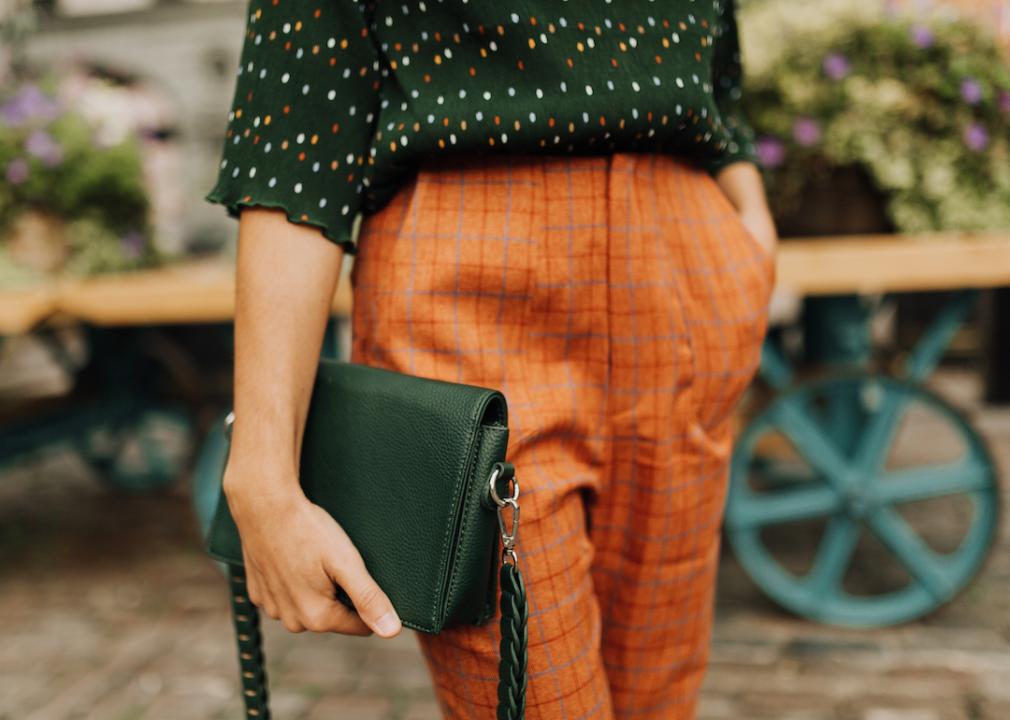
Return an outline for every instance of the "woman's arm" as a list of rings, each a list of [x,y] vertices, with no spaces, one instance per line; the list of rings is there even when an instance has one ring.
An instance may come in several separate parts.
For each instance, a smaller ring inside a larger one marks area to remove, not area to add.
[[[716,171],[715,180],[740,214],[742,222],[768,253],[774,254],[777,244],[777,233],[773,218],[768,205],[761,175],[757,167],[751,162],[742,161],[729,164]]]
[[[735,5],[735,0],[723,0],[715,28],[716,36],[712,66],[714,97],[728,140],[723,150],[705,163],[707,168],[739,213],[746,227],[769,253],[773,253],[777,242],[777,233],[766,199],[762,178],[757,166],[757,156],[753,131],[741,109],[743,70]]]
[[[402,628],[389,599],[368,573],[358,552],[333,518],[304,497],[297,478],[302,438],[325,327],[339,278],[344,250],[312,227],[288,222],[284,212],[253,207],[242,210],[239,227],[235,321],[234,425],[228,463],[224,476],[224,491],[241,536],[250,600],[294,633],[304,630],[394,636]],[[357,614],[335,600],[333,584],[339,584],[353,600]]]

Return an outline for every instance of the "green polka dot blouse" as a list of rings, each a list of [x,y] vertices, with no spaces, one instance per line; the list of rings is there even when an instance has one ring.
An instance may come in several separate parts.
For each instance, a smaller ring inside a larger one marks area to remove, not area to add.
[[[353,255],[361,217],[382,208],[420,161],[454,153],[539,152],[553,153],[668,152],[692,159],[713,173],[734,160],[756,161],[752,132],[738,110],[741,73],[733,0],[528,0],[520,4],[479,0],[250,0],[246,32],[217,182],[206,199],[223,204],[235,218],[246,205],[282,208],[292,222],[313,225]]]

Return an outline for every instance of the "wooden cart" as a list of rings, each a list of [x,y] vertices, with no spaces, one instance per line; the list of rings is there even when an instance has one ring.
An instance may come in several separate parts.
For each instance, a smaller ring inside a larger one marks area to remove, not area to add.
[[[746,420],[733,457],[726,517],[726,534],[745,571],[770,597],[799,615],[825,622],[865,626],[889,625],[919,617],[950,601],[977,574],[994,541],[1000,506],[996,468],[984,441],[969,419],[925,384],[982,288],[1010,285],[1010,235],[947,234],[924,237],[882,236],[784,241],[778,259],[777,294],[806,298],[807,340],[827,345],[828,371],[799,380],[773,331],[765,343],[761,375],[770,391],[764,407]],[[152,398],[139,347],[143,330],[162,325],[230,323],[233,311],[233,267],[217,259],[117,277],[62,284],[19,293],[0,294],[0,335],[40,332],[66,321],[84,324],[92,344],[91,361],[78,375],[98,376],[100,393],[89,402],[64,404],[42,416],[15,419],[0,426],[0,462],[57,442],[72,443],[118,487],[151,488],[175,479],[179,469],[164,461],[162,444],[144,429],[152,416],[171,417],[160,399]],[[896,368],[875,368],[868,327],[873,307],[860,298],[913,291],[949,291],[949,298],[932,325]],[[961,538],[943,554],[929,545],[902,513],[902,507],[928,499],[960,501],[971,509]],[[899,587],[862,587],[857,593],[845,585],[857,541],[865,531],[879,539],[906,571],[908,581]],[[943,429],[959,443],[961,454],[943,461],[892,469],[887,462],[899,428],[909,422],[928,423],[925,438]],[[203,439],[194,475],[196,511],[205,527],[212,512],[227,446],[218,420]],[[114,437],[138,438],[144,460],[137,469],[124,466],[117,451],[122,443],[99,449],[92,441],[97,428],[109,429]],[[798,570],[781,549],[811,543],[809,566]],[[352,295],[346,280],[334,302],[334,318],[347,320]],[[817,538],[792,532],[792,527],[813,521],[824,525]],[[328,331],[327,354],[337,355],[335,324]],[[769,541],[768,530],[785,531],[786,543]]]
[[[983,288],[1010,285],[1010,234],[924,236],[868,236],[786,241],[780,253],[778,290],[805,297],[804,339],[808,346],[821,345],[822,373],[799,380],[774,332],[766,339],[760,374],[772,392],[764,407],[745,423],[734,451],[725,532],[745,572],[775,601],[797,614],[824,622],[857,626],[883,626],[919,618],[951,600],[976,575],[994,543],[1000,504],[996,467],[983,439],[968,417],[925,384]],[[869,327],[877,303],[866,303],[866,295],[888,296],[909,291],[947,291],[947,299],[930,326],[898,362],[879,368],[875,363]],[[878,543],[874,563],[889,554],[894,563],[885,582],[851,577],[854,556],[861,541]],[[955,512],[963,519],[955,537],[936,543],[937,528],[943,529]],[[921,443],[911,452],[896,449],[899,434]],[[809,544],[807,555],[798,559],[796,547]]]
[[[167,341],[165,329],[182,326],[220,326],[224,340],[229,342],[234,306],[234,267],[230,259],[217,258],[133,273],[89,279],[60,281],[23,290],[0,292],[0,348],[4,340],[29,333],[37,337],[70,380],[73,390],[64,397],[22,403],[0,410],[0,465],[59,446],[72,448],[97,471],[102,480],[122,490],[150,490],[170,484],[182,474],[200,441],[191,401],[181,390],[187,383],[179,376],[199,374],[202,368],[188,356],[192,349]],[[351,299],[349,284],[343,281],[333,303],[334,319],[326,342],[336,344],[337,324],[348,319]],[[68,324],[82,327],[87,346],[83,364],[73,357],[59,330]]]

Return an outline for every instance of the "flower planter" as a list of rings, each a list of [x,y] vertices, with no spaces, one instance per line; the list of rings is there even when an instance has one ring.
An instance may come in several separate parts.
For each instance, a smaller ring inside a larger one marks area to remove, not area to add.
[[[789,237],[812,237],[821,236],[886,233],[894,231],[894,226],[887,216],[886,201],[874,187],[866,172],[856,167],[832,168],[828,173],[807,178],[798,194],[798,201],[790,208],[775,207],[776,222],[781,235],[786,242]]]
[[[29,211],[21,214],[13,221],[5,237],[0,244],[5,247],[8,257],[15,263],[30,271],[47,274],[58,273],[64,268],[70,256],[70,248],[66,238],[65,225],[59,218],[40,212]]]

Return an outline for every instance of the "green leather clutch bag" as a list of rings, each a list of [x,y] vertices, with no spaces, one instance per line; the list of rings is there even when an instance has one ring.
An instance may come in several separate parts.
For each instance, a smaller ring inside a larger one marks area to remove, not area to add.
[[[512,465],[505,460],[508,432],[507,398],[498,390],[422,377],[365,365],[324,359],[319,365],[307,417],[300,462],[300,482],[307,497],[335,517],[359,550],[371,575],[389,597],[404,626],[428,633],[437,633],[450,624],[483,624],[494,615],[496,595],[501,582],[503,668],[501,673],[499,718],[522,718],[525,687],[526,602],[514,548],[518,514],[518,486]],[[208,553],[231,568],[233,605],[248,717],[269,717],[258,615],[245,593],[240,537],[222,492],[205,542]],[[335,597],[353,607],[345,593],[335,587]]]

